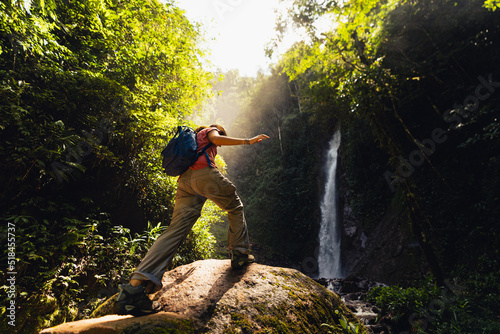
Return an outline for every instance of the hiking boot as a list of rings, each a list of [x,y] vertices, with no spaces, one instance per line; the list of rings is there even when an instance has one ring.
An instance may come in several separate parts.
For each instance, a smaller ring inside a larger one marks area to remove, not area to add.
[[[255,259],[253,255],[246,254],[242,253],[239,251],[235,250],[231,250],[230,252],[231,258],[231,267],[234,269],[240,269],[249,264],[255,262]]]
[[[128,283],[127,284],[119,285],[119,293],[115,301],[115,312],[120,315],[125,315],[129,314],[135,316],[142,316],[152,314],[157,312],[152,308],[152,301],[148,297],[145,292],[144,286],[142,285],[134,287]]]

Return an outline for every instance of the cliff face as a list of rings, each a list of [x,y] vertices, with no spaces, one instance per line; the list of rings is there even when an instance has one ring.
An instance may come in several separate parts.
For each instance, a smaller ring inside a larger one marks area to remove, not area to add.
[[[340,163],[339,170],[339,216],[342,223],[342,261],[344,273],[349,276],[364,277],[370,280],[390,284],[396,284],[415,276],[424,271],[425,262],[418,243],[414,238],[410,224],[404,217],[396,200],[389,208],[385,208],[385,214],[375,225],[367,229],[364,223],[355,214],[351,205],[352,194],[347,183],[345,171]]]
[[[68,323],[44,330],[40,333],[172,333],[276,333],[343,333],[340,320],[343,316],[351,325],[360,327],[359,333],[366,333],[365,329],[345,306],[337,295],[329,291],[308,277],[295,270],[254,264],[240,271],[231,270],[229,260],[205,260],[179,267],[166,273],[163,278],[163,289],[149,296],[161,312],[150,316],[140,317],[109,315],[114,298],[113,296],[93,314],[97,318]],[[321,326],[326,323],[334,327]]]

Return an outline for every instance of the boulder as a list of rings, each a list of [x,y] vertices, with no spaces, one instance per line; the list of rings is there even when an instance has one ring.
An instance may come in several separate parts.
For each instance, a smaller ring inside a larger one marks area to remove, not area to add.
[[[150,296],[160,313],[142,317],[110,315],[114,295],[92,314],[96,318],[67,323],[43,330],[41,334],[72,333],[100,334],[107,333],[260,333],[345,333],[341,326],[359,327],[359,334],[367,332],[359,321],[342,302],[339,297],[297,270],[292,269],[253,264],[241,270],[231,270],[230,260],[203,260],[179,267],[166,273],[163,278],[163,288]]]

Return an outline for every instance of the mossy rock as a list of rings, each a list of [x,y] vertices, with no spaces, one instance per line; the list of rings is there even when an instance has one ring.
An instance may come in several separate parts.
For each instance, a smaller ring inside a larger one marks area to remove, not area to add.
[[[92,314],[101,317],[62,325],[63,327],[44,330],[42,333],[83,333],[72,329],[76,324],[85,325],[84,330],[99,334],[98,328],[106,329],[101,333],[329,333],[344,333],[340,325],[341,318],[359,328],[358,334],[366,334],[366,329],[343,303],[339,297],[305,275],[293,269],[281,268],[253,264],[246,268],[236,271],[231,269],[229,260],[206,260],[179,267],[166,273],[163,278],[163,289],[149,296],[161,312],[153,315],[136,318],[130,316],[104,315],[110,313],[116,296],[111,297]]]
[[[113,314],[114,303],[116,298],[117,298],[118,293],[107,299],[93,311],[90,317],[91,318],[95,318],[100,317],[106,315]]]

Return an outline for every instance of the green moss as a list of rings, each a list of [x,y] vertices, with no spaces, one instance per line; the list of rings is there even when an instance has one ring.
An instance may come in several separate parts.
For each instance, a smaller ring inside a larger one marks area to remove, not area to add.
[[[310,321],[306,315],[312,313],[306,309],[307,307],[296,294],[293,294],[296,300],[295,307],[291,308],[290,307],[289,303],[284,303],[277,305],[271,310],[267,308],[260,310],[259,315],[255,316],[255,320],[259,323],[261,327],[273,329],[273,332],[280,333],[299,333],[308,332],[307,328],[320,323],[316,321]],[[288,294],[291,294],[290,290]]]
[[[229,330],[223,332],[230,334],[235,333],[239,333],[250,334],[255,332],[254,327],[255,327],[253,323],[249,320],[247,315],[242,314],[231,314],[231,322],[230,324],[232,325]]]
[[[267,281],[276,293],[280,290],[285,291],[294,305],[290,307],[290,301],[271,306],[262,303],[251,305],[257,313],[250,319],[242,314],[232,315],[231,326],[227,327],[225,333],[245,333],[249,332],[256,333],[315,333],[338,332],[332,329],[338,327],[339,319],[342,315],[350,322],[362,326],[359,321],[345,306],[337,296],[311,279],[298,272],[290,272],[284,269],[269,271],[275,277]],[[366,333],[366,329],[362,328],[359,334]],[[331,327],[321,326],[328,323]],[[339,333],[343,333],[341,329],[337,329]],[[334,313],[338,310],[339,314]]]
[[[113,312],[114,302],[118,294],[114,294],[116,295],[111,296],[95,309],[90,316],[90,318],[95,318],[100,317],[106,315],[113,314]]]
[[[300,333],[304,331],[299,331],[294,327],[278,318],[273,316],[264,315],[259,318],[259,320],[262,324],[264,328],[257,333],[264,333],[268,332],[273,333],[280,333],[284,334],[293,333]]]

